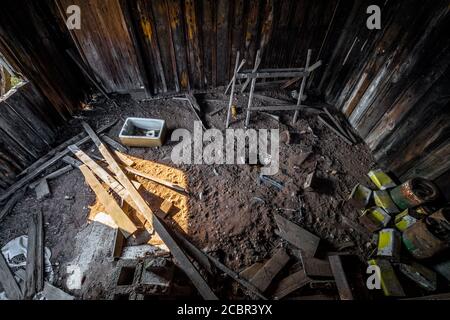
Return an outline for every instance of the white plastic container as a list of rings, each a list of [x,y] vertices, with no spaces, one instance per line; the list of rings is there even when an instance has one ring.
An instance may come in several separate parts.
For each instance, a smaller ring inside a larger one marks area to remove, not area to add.
[[[120,133],[119,138],[122,143],[127,146],[132,147],[158,147],[163,145],[165,138],[167,130],[166,125],[164,120],[153,119],[139,118],[128,118],[125,123]]]

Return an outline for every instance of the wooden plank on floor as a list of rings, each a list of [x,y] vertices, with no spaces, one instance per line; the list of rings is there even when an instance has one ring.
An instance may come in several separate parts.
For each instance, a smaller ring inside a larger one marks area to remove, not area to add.
[[[2,286],[8,299],[13,300],[22,300],[22,292],[11,271],[0,249],[0,283]]]
[[[100,182],[92,172],[86,165],[79,166],[79,168],[83,174],[87,183],[91,188],[97,196],[100,203],[104,206],[106,211],[116,223],[123,234],[127,239],[131,235],[137,231],[137,228],[130,219],[123,211],[117,203],[115,199],[106,191]]]
[[[274,214],[276,222],[280,232],[280,236],[293,245],[298,248],[301,249],[305,256],[312,257],[314,256],[317,250],[320,240],[321,239],[308,231],[295,224],[278,214]]]
[[[279,300],[285,297],[291,293],[303,287],[311,282],[311,281],[305,274],[303,270],[301,270],[287,277],[280,281],[274,293],[273,297],[275,300]]]
[[[130,195],[126,189],[112,176],[96,162],[92,159],[84,152],[76,146],[73,145],[68,147],[71,152],[83,163],[98,177],[105,183],[118,195],[138,212],[139,212],[139,209],[132,199]],[[132,182],[137,189],[139,189],[137,186],[137,182]]]
[[[105,159],[118,180],[127,191],[139,210],[139,211],[146,219],[150,225],[153,223],[153,212],[126,175],[118,163],[114,158],[111,153],[107,148],[102,142],[97,135],[87,123],[83,122],[83,126],[90,137],[101,153]],[[149,231],[153,232],[153,226],[149,226]]]
[[[103,135],[101,135],[101,139],[110,146],[116,150],[122,153],[127,153],[128,151],[128,149],[118,142],[107,135],[105,134]]]
[[[302,259],[302,263],[304,268],[304,271],[307,277],[315,277],[332,278],[333,274],[331,270],[330,263],[327,261],[309,257],[307,258]]]
[[[280,248],[271,259],[269,259],[265,265],[260,269],[250,281],[250,282],[262,292],[266,291],[272,282],[275,277],[286,265],[290,259],[289,255],[286,252],[285,248]]]
[[[28,234],[27,256],[26,259],[26,276],[24,286],[24,299],[29,300],[33,298],[37,291],[36,290],[37,272],[36,274],[36,259],[37,249],[36,251],[37,243],[37,218],[36,214],[32,214],[29,219]]]
[[[352,292],[344,271],[340,255],[332,255],[334,256],[329,256],[329,260],[332,272],[334,276],[336,284],[339,294],[341,300],[354,300]]]
[[[199,272],[184,252],[178,245],[169,232],[165,225],[153,212],[122,170],[119,165],[106,147],[87,123],[82,123],[85,129],[98,148],[100,152],[105,158],[120,182],[130,194],[136,204],[148,222],[152,223],[157,233],[169,249],[181,268],[191,280],[203,298],[207,300],[218,300],[217,297],[208,285]]]

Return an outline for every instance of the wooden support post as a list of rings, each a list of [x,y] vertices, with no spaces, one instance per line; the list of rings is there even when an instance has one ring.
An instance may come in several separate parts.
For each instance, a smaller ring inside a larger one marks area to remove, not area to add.
[[[83,123],[83,126],[101,153],[105,158],[119,181],[130,194],[133,200],[139,208],[141,212],[157,233],[169,249],[176,260],[182,269],[191,280],[198,290],[204,299],[211,300],[217,300],[218,298],[207,284],[193,264],[173,238],[164,224],[152,211],[145,201],[129,180],[109,151],[90,127],[87,123]]]
[[[233,103],[235,90],[236,84],[236,80],[238,67],[240,56],[240,52],[238,51],[237,53],[233,79],[232,78],[232,83],[230,97],[229,103],[227,111],[226,128],[229,128],[229,126],[231,118],[231,111]]]
[[[27,251],[26,274],[24,289],[24,299],[32,299],[36,293],[41,292],[44,286],[44,256],[43,233],[43,218],[42,211],[39,210],[31,216],[29,226]]]
[[[298,100],[297,105],[300,106],[302,102],[302,100],[307,82],[308,75],[305,75],[302,80],[301,86],[300,88]],[[310,50],[309,48],[307,55],[307,59],[306,63],[305,70],[308,70],[309,68],[312,52],[311,48]],[[294,125],[297,121],[299,115],[299,111],[296,111],[294,115],[293,122]]]

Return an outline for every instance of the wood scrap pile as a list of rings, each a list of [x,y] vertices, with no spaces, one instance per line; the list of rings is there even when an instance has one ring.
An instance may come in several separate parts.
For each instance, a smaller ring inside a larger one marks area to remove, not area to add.
[[[361,287],[363,281],[359,279],[355,270],[344,269],[340,262],[341,256],[336,253],[326,253],[322,259],[317,258],[320,242],[320,238],[280,215],[275,213],[274,218],[278,227],[277,234],[286,242],[287,246],[278,248],[269,260],[256,263],[241,272],[240,276],[248,281],[262,293],[267,295],[276,300],[285,299],[306,300],[310,299],[333,300],[340,299],[344,300],[353,299],[353,293],[356,287]],[[347,276],[351,276],[351,281],[347,280]]]

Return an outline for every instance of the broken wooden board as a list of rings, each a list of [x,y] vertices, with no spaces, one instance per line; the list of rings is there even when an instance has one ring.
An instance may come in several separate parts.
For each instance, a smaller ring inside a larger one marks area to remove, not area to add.
[[[105,158],[115,174],[118,180],[130,194],[136,204],[148,222],[152,223],[157,233],[169,249],[181,268],[190,279],[199,292],[202,297],[207,300],[218,300],[217,296],[213,292],[191,261],[173,238],[164,224],[152,211],[148,205],[122,170],[107,148],[100,140],[93,130],[87,123],[83,123],[83,126],[101,153]]]
[[[126,171],[139,177],[147,179],[153,182],[169,188],[181,193],[188,194],[188,191],[184,188],[176,184],[163,180],[142,172],[128,166],[124,168]]]
[[[115,199],[106,191],[100,182],[92,172],[86,165],[79,166],[79,168],[83,174],[87,183],[91,188],[97,196],[100,203],[104,206],[106,211],[116,223],[123,234],[127,239],[131,235],[137,231],[137,228],[130,219],[123,211],[117,203]]]
[[[44,261],[43,232],[43,219],[42,212],[39,210],[30,217],[26,263],[26,277],[24,287],[24,299],[32,299],[36,293],[42,291],[44,283],[43,279],[44,275]]]
[[[14,277],[14,276],[9,267],[0,249],[0,283],[2,286],[8,299],[13,300],[21,300],[23,296],[20,288]]]
[[[273,295],[274,300],[279,300],[285,297],[295,291],[302,288],[306,285],[310,283],[311,281],[305,274],[303,270],[301,270],[287,277],[280,281]]]
[[[280,232],[280,236],[293,245],[298,248],[308,257],[313,257],[315,254],[319,245],[320,238],[290,221],[278,214],[274,214],[275,220]]]
[[[131,196],[125,188],[113,177],[104,169],[99,165],[85,153],[76,146],[74,145],[68,147],[77,157],[82,162],[98,177],[109,187],[118,195],[138,212],[139,212],[139,209],[132,199]],[[140,184],[136,182],[132,182],[138,191]]]
[[[271,259],[269,259],[265,265],[260,269],[250,281],[250,282],[262,292],[265,292],[268,288],[277,274],[284,268],[290,259],[289,255],[286,252],[285,248],[280,248]]]
[[[333,274],[331,270],[330,263],[327,261],[309,257],[302,260],[304,271],[307,277],[311,277],[332,278]]]
[[[36,196],[37,200],[41,200],[51,195],[50,189],[48,183],[49,182],[45,179],[42,179],[39,184],[35,187]]]
[[[127,153],[128,151],[129,150],[118,142],[108,136],[108,135],[105,134],[100,136],[103,141],[110,146],[116,150],[122,153]]]
[[[101,141],[96,134],[92,129],[87,123],[83,122],[83,126],[88,134],[103,156],[107,162],[119,182],[127,191],[139,210],[138,211],[145,217],[147,221],[151,224],[153,223],[153,212],[126,175],[118,163],[114,158],[111,153],[107,148]],[[152,231],[153,227],[150,228]]]
[[[339,294],[341,300],[354,300],[352,292],[346,276],[343,267],[341,259],[339,255],[332,255],[334,256],[329,256],[329,260],[331,269],[334,277]]]

